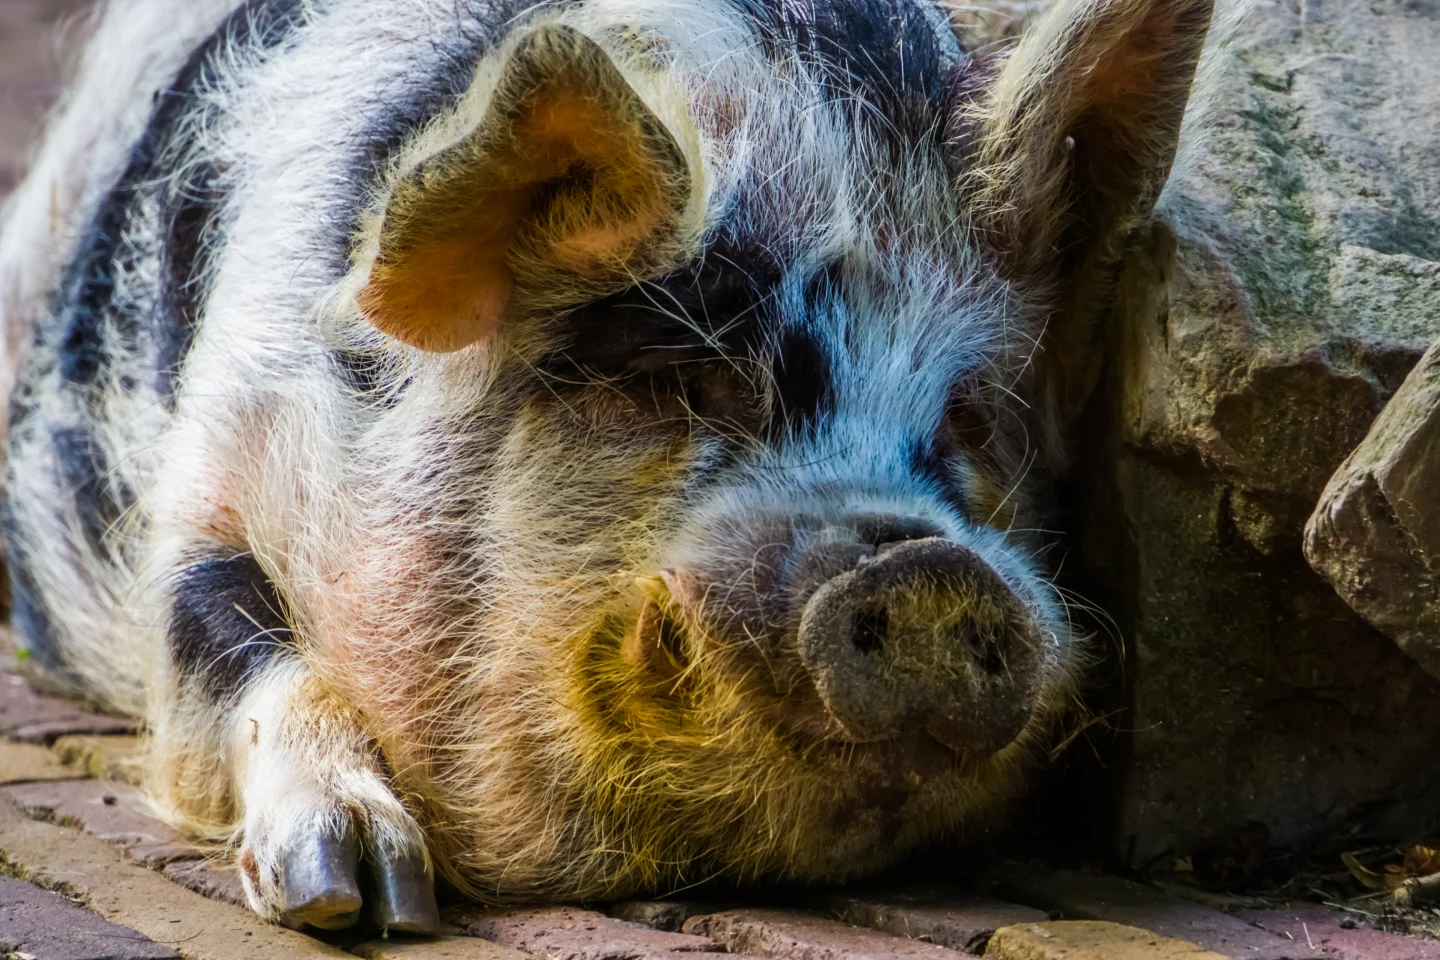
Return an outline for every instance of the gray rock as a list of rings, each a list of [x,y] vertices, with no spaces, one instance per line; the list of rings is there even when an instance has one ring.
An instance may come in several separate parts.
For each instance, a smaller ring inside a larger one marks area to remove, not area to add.
[[[1214,85],[1208,125],[1194,124],[1152,230],[1138,240],[1123,266],[1116,323],[1105,333],[1107,366],[1078,456],[1080,533],[1091,598],[1113,613],[1124,642],[1125,729],[1133,732],[1121,768],[1119,837],[1122,855],[1137,868],[1226,845],[1239,833],[1285,845],[1326,843],[1352,829],[1399,837],[1422,828],[1440,808],[1440,773],[1432,746],[1440,740],[1440,685],[1339,597],[1305,562],[1301,532],[1323,489],[1440,331],[1440,40],[1440,4],[1433,0],[1259,0]]]
[[[1379,417],[1366,438],[1331,479],[1306,529],[1306,554],[1313,567],[1327,578],[1349,605],[1397,643],[1432,674],[1440,678],[1440,347],[1439,343],[1426,354]]]

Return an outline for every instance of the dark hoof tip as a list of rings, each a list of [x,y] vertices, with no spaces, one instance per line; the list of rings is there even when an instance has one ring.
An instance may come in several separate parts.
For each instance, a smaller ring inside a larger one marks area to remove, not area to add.
[[[434,934],[440,932],[441,924],[434,889],[433,879],[425,867],[423,859],[416,857],[391,861],[386,859],[372,867],[372,880],[375,887],[371,910],[372,918],[376,924],[389,931],[416,934]]]
[[[290,926],[308,925],[322,930],[345,930],[358,923],[363,902],[357,879],[359,853],[357,842],[350,836],[339,838],[315,834],[285,854],[281,862],[280,882],[283,920]]]

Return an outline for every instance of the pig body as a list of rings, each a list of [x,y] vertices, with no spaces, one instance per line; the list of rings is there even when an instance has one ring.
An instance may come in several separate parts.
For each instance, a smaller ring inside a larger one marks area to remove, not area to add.
[[[1064,705],[1080,658],[1061,601],[1039,561],[1047,476],[1059,462],[1060,407],[1084,390],[1084,353],[1116,242],[1147,210],[1165,176],[1210,10],[1198,0],[1065,2],[1009,55],[973,56],[961,48],[941,7],[923,0],[588,0],[584,2],[251,0],[217,16],[208,39],[151,37],[190,46],[160,89],[132,70],[129,98],[154,107],[104,188],[73,191],[48,292],[5,301],[10,340],[21,345],[8,444],[6,528],[19,639],[49,676],[148,723],[151,796],[187,830],[235,845],[251,905],[268,917],[345,927],[365,908],[392,929],[432,929],[434,872],[478,898],[601,898],[721,876],[832,880],[858,875],[996,811]],[[83,167],[76,130],[108,74],[90,69],[7,227],[11,290],[49,178]],[[114,42],[139,7],[153,20],[180,0],[114,6],[94,44]]]

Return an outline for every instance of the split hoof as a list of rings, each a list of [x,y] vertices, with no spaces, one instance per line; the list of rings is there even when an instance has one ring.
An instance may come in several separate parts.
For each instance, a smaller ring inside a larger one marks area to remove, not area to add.
[[[416,934],[433,934],[440,930],[440,920],[432,876],[427,869],[423,858],[414,856],[395,859],[382,855],[369,867],[372,890],[369,913],[375,923],[385,930]]]
[[[359,920],[363,899],[357,880],[360,844],[348,833],[344,838],[312,834],[286,853],[281,861],[279,875],[281,898],[280,911],[283,922],[294,927],[306,925],[324,930],[343,930],[354,926]]]

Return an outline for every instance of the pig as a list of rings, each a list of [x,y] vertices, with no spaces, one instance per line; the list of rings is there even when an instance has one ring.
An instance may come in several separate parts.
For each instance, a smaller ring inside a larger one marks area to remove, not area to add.
[[[109,708],[144,719],[147,790],[157,809],[191,835],[232,849],[254,911],[295,926],[436,930],[436,879],[480,901],[603,899],[717,879],[829,882],[860,876],[1001,814],[1070,707],[1087,648],[1046,563],[1053,480],[1066,464],[1066,426],[1089,391],[1117,256],[1168,178],[1212,0],[1059,0],[1012,46],[962,47],[945,5],[929,0],[114,0],[101,17],[74,90],[8,214],[0,278],[11,392],[3,518],[17,637],[34,671]]]

